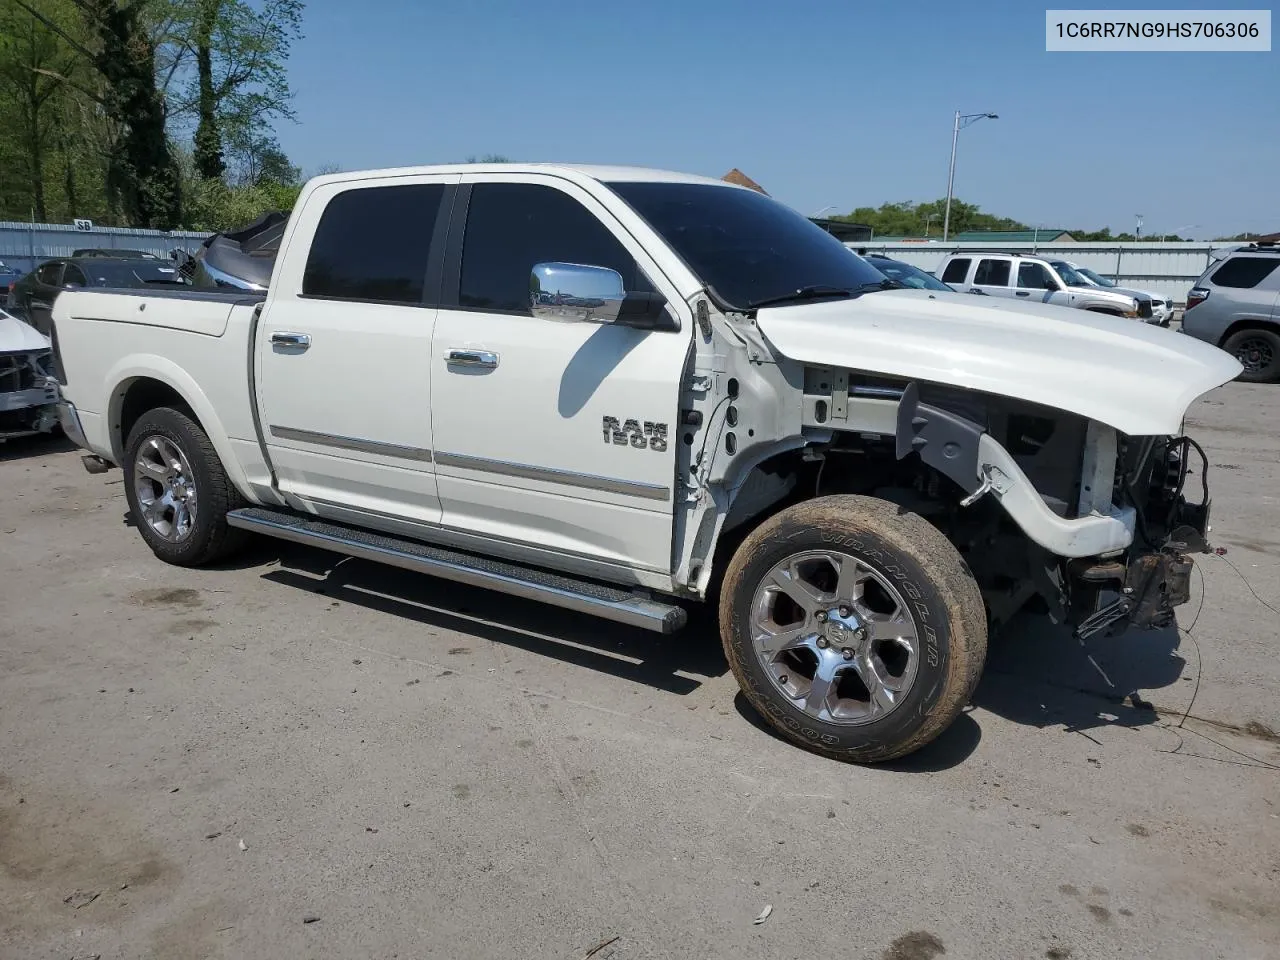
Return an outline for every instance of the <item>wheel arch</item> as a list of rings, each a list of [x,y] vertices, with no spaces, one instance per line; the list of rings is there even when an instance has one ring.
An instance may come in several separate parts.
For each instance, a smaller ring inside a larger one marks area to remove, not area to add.
[[[161,357],[135,355],[124,358],[107,375],[109,403],[107,413],[107,422],[113,459],[123,465],[129,432],[140,417],[149,410],[166,406],[178,406],[192,417],[209,438],[229,478],[241,494],[251,500],[255,499],[225,430],[209,398],[188,373],[172,361]]]
[[[1261,329],[1280,334],[1280,321],[1269,318],[1257,317],[1250,317],[1236,320],[1231,323],[1222,334],[1218,340],[1218,346],[1222,347],[1231,336],[1248,329]]]

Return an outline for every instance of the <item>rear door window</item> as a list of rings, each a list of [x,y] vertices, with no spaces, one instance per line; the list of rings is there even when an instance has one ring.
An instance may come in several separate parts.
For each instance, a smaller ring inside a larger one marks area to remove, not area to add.
[[[62,279],[63,285],[83,286],[87,285],[87,279],[84,273],[76,265],[68,263],[66,266]]]
[[[1212,283],[1217,286],[1232,288],[1254,288],[1270,275],[1280,264],[1280,257],[1272,256],[1237,256],[1229,259],[1215,271],[1211,278]]]
[[[970,258],[957,258],[949,261],[941,278],[943,282],[950,284],[961,284],[965,281],[971,262]]]
[[[1005,259],[995,259],[987,258],[981,260],[976,271],[974,281],[974,285],[1008,286],[1011,272],[1010,261]]]
[[[318,223],[303,277],[303,296],[355,301],[418,305],[423,302],[429,250],[445,189],[444,184],[410,184],[379,187],[354,188],[338,194],[328,203]]]

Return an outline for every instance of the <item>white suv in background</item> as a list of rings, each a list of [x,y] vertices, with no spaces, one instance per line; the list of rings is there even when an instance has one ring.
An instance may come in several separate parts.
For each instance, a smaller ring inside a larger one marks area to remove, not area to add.
[[[1055,260],[1049,262],[1058,270],[1064,268],[1073,271],[1093,286],[1123,294],[1149,297],[1152,302],[1152,317],[1146,322],[1168,327],[1172,319],[1174,301],[1155,292],[1119,286],[1116,282],[1092,270],[1071,261]]]
[[[1150,297],[1115,291],[1094,286],[1060,260],[1057,267],[1045,258],[1021,254],[979,251],[953,253],[943,261],[935,275],[959,291],[1030,300],[1124,317],[1150,320],[1154,306]]]

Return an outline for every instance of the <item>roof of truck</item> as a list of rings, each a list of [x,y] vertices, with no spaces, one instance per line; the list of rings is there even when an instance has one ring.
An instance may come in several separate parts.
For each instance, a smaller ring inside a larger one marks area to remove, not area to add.
[[[719,178],[637,166],[548,163],[459,163],[343,172],[316,177],[314,182],[345,182],[365,179],[450,173],[470,174],[483,173],[542,173],[575,175],[605,182],[623,182],[650,181],[711,184],[723,187],[734,186]]]

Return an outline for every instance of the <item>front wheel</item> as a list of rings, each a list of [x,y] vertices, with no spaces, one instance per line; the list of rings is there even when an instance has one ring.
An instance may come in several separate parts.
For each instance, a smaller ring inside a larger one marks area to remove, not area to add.
[[[747,699],[780,734],[816,752],[845,761],[878,762],[904,756],[929,743],[953,722],[975,689],[985,657],[987,637],[985,611],[978,586],[953,545],[924,519],[885,501],[858,495],[817,498],[780,512],[749,535],[729,563],[720,600],[721,633],[727,659]]]
[[[242,546],[247,534],[228,525],[225,514],[245,503],[230,481],[207,434],[186,412],[172,408],[155,408],[142,415],[129,433],[123,466],[126,494],[134,519],[145,541],[159,559],[178,566],[197,566],[220,560]]]

